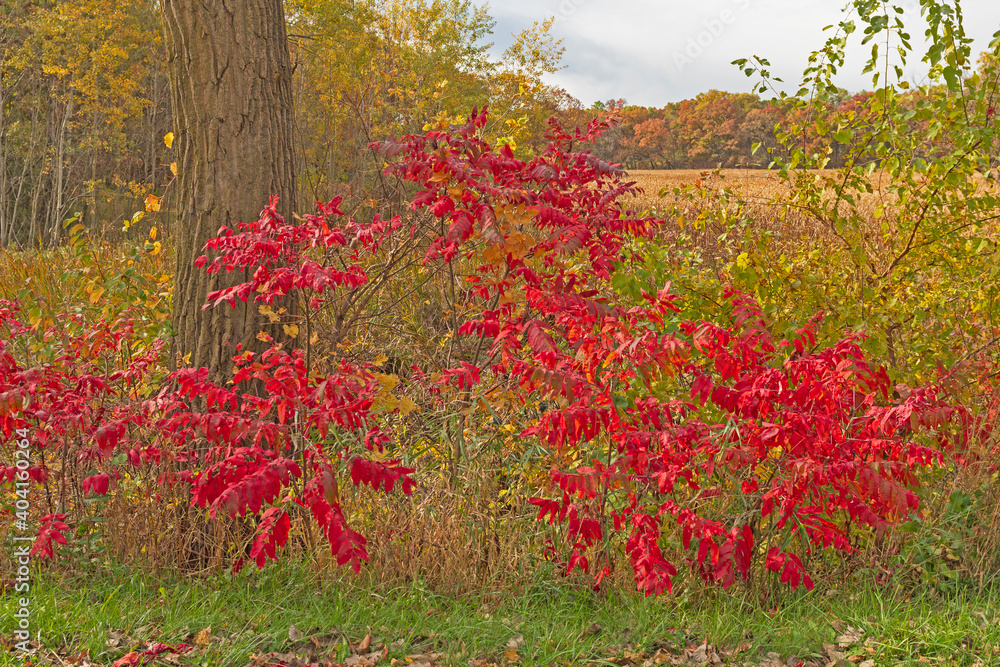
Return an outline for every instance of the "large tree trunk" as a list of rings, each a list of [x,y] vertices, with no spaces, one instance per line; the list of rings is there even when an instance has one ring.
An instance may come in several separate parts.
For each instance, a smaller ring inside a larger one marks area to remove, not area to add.
[[[174,336],[171,366],[208,367],[213,380],[227,379],[238,343],[246,349],[257,349],[256,335],[262,328],[256,305],[221,306],[202,311],[208,292],[246,279],[242,274],[208,276],[193,265],[207,240],[215,235],[220,227],[255,221],[272,193],[281,196],[279,211],[290,220],[295,189],[291,69],[282,0],[161,0],[173,113],[174,149],[178,156],[177,202],[179,223],[174,238],[177,259],[173,304]]]

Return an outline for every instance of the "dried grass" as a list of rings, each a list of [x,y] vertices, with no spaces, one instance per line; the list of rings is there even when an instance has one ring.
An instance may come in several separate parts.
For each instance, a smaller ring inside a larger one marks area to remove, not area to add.
[[[835,237],[831,228],[808,212],[792,208],[782,203],[792,192],[789,183],[780,179],[776,171],[740,169],[717,172],[692,170],[650,170],[629,172],[630,179],[634,180],[645,192],[635,201],[639,206],[657,215],[668,216],[675,207],[688,220],[694,220],[702,210],[725,205],[734,207],[731,213],[746,220],[751,227],[776,231],[789,241],[799,242],[832,241]],[[887,179],[879,176],[873,193],[864,193],[859,196],[858,211],[864,220],[874,221],[874,212],[880,206],[891,207],[890,196],[886,190]],[[674,194],[673,189],[683,189],[686,185],[704,190],[702,196],[688,196]],[[814,170],[801,173],[799,177],[831,176],[836,172]],[[716,235],[724,230],[720,229],[707,230]]]
[[[527,489],[505,494],[503,502],[498,502],[497,472],[469,470],[458,486],[452,486],[443,477],[415,492],[413,497],[373,497],[372,493],[354,492],[346,504],[358,521],[356,528],[368,537],[371,562],[365,575],[386,586],[420,580],[429,588],[458,594],[478,591],[523,589],[535,576],[544,545],[545,526],[535,521],[537,510],[529,504]],[[332,565],[328,547],[318,555],[321,565]]]

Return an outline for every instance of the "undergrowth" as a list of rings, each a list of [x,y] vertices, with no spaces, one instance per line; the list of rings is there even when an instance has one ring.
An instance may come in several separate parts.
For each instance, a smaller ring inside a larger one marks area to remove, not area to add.
[[[415,662],[429,655],[440,665],[499,664],[639,664],[657,654],[677,657],[705,643],[737,664],[766,661],[768,654],[803,660],[827,659],[824,644],[834,644],[849,658],[873,659],[879,664],[989,665],[1000,658],[1000,594],[994,590],[945,596],[926,591],[919,593],[890,592],[861,577],[850,578],[823,593],[794,593],[772,609],[761,608],[741,595],[712,590],[689,591],[673,597],[647,598],[619,590],[600,593],[539,578],[519,592],[486,590],[459,596],[435,592],[420,580],[393,587],[291,559],[248,575],[215,575],[193,578],[139,576],[122,564],[69,574],[53,572],[39,576],[33,596],[33,623],[42,638],[36,658],[83,655],[101,665],[155,642],[192,647],[177,659],[187,665],[239,665],[269,653],[331,656],[343,662],[370,636],[365,652],[387,650],[387,659]],[[0,636],[11,634],[11,616],[2,616]],[[4,593],[0,605],[6,610],[15,608],[11,593]]]

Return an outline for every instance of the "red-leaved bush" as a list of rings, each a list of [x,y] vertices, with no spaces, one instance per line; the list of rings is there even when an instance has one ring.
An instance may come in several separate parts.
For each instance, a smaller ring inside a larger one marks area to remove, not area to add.
[[[50,362],[31,368],[22,367],[11,350],[11,344],[32,330],[21,321],[19,305],[0,301],[0,426],[0,435],[12,454],[0,464],[0,478],[15,487],[15,496],[28,505],[25,483],[46,484],[54,468],[61,482],[74,473],[83,481],[79,490],[62,483],[34,503],[49,510],[34,523],[38,535],[30,553],[52,558],[55,544],[67,544],[68,517],[63,508],[76,500],[76,493],[106,495],[121,476],[121,467],[111,460],[117,453],[125,454],[134,469],[158,458],[158,451],[136,436],[136,430],[146,420],[137,402],[139,389],[150,380],[165,344],[159,340],[145,348],[135,344],[133,322],[127,315],[112,322],[93,322],[80,337],[67,333],[66,326],[54,326],[45,331],[41,341],[52,353]],[[28,522],[27,510],[18,508],[16,519]]]
[[[678,567],[663,555],[666,528],[678,530],[687,565],[706,581],[727,587],[762,563],[792,588],[813,585],[801,558],[819,547],[851,552],[848,524],[880,530],[917,509],[917,470],[943,464],[950,449],[964,445],[965,410],[946,404],[937,388],[924,388],[892,400],[887,375],[866,361],[854,336],[817,350],[811,321],[791,340],[774,340],[756,303],[733,291],[719,322],[691,321],[668,286],[650,286],[638,304],[610,288],[611,274],[630,268],[623,260],[630,242],[653,238],[664,222],[639,216],[622,203],[637,191],[621,170],[573,147],[594,140],[608,124],[596,121],[583,131],[568,132],[552,121],[547,150],[529,162],[517,160],[506,146],[495,152],[480,137],[487,113],[472,112],[466,124],[372,145],[390,164],[387,171],[419,186],[410,206],[441,220],[440,233],[425,250],[424,263],[447,263],[467,287],[455,297],[475,313],[450,332],[473,342],[455,354],[452,367],[413,375],[416,381],[427,376],[440,400],[477,391],[486,379],[507,384],[527,405],[542,398],[549,408],[521,432],[557,451],[578,452],[578,466],[550,472],[553,495],[533,499],[539,519],[563,525],[570,549],[565,571],[591,569],[595,556],[598,583],[614,566],[606,542],[620,533],[639,589],[651,595],[670,589]],[[16,427],[31,426],[36,448],[72,447],[73,456],[102,465],[82,483],[87,494],[107,494],[123,468],[107,465],[112,454],[123,453],[132,469],[167,460],[158,477],[159,485],[189,485],[193,506],[232,517],[258,516],[257,533],[247,556],[262,567],[290,537],[289,505],[306,507],[340,563],[358,569],[367,555],[365,538],[350,528],[340,501],[338,479],[346,474],[354,485],[411,494],[413,470],[375,455],[389,440],[388,411],[377,404],[382,387],[372,368],[340,360],[323,376],[310,366],[309,354],[285,341],[260,354],[237,349],[231,383],[210,383],[206,369],[180,369],[154,400],[133,400],[126,388],[151,365],[158,348],[111,375],[63,365],[28,372],[0,348],[0,423],[8,440]],[[294,297],[305,315],[370,283],[363,258],[395,235],[414,233],[398,219],[360,223],[344,218],[336,199],[295,225],[280,218],[272,201],[258,221],[225,230],[205,247],[213,255],[197,262],[208,271],[247,271],[249,281],[209,295],[209,308],[251,300],[266,306]],[[35,549],[47,555],[66,527],[63,516],[49,516]],[[85,350],[118,345],[114,327],[106,327]],[[150,442],[132,436],[141,425],[157,434]],[[947,426],[954,425],[959,436],[949,441]]]
[[[311,372],[302,349],[286,350],[279,344],[259,355],[241,350],[234,359],[237,367],[230,387],[210,383],[206,369],[180,369],[173,376],[178,385],[177,392],[159,397],[166,415],[158,424],[161,433],[169,434],[175,451],[189,450],[185,457],[198,463],[176,477],[191,485],[194,505],[208,509],[212,517],[221,509],[230,516],[262,515],[249,556],[261,567],[289,538],[290,520],[282,505],[292,502],[308,509],[340,565],[350,564],[355,571],[369,558],[364,537],[348,527],[338,492],[338,473],[345,466],[355,486],[366,484],[389,493],[397,486],[408,496],[413,490],[412,469],[401,466],[398,460],[377,461],[366,457],[370,452],[382,452],[389,435],[381,424],[386,414],[375,406],[382,387],[371,369],[342,361],[326,376]],[[301,296],[303,309],[317,310],[340,291],[351,291],[369,281],[359,263],[336,266],[330,259],[333,251],[349,248],[348,257],[357,262],[365,251],[376,247],[401,227],[398,219],[361,224],[343,218],[338,199],[319,207],[316,215],[307,215],[300,224],[287,224],[276,211],[274,198],[256,223],[241,223],[236,231],[227,229],[205,247],[217,253],[210,263],[205,255],[195,263],[210,272],[248,269],[250,281],[209,294],[207,307],[253,298],[257,304],[270,304],[290,296]],[[190,410],[196,396],[205,398],[205,410]],[[264,389],[262,397],[248,390],[254,382]]]
[[[476,135],[486,117],[473,114],[466,126],[380,145],[385,157],[402,156],[389,170],[424,187],[413,200],[414,208],[426,207],[448,223],[448,231],[427,257],[482,259],[466,298],[480,301],[482,317],[462,324],[460,334],[490,339],[496,374],[509,374],[526,400],[539,394],[555,405],[521,435],[539,438],[556,450],[604,442],[605,456],[569,471],[553,470],[550,479],[560,496],[533,499],[541,519],[565,524],[571,553],[565,568],[589,570],[586,552],[613,532],[624,531],[637,586],[650,595],[670,589],[677,568],[661,554],[662,530],[667,519],[681,527],[682,547],[696,552],[687,562],[705,579],[728,587],[739,577],[747,579],[756,558],[793,588],[813,585],[799,555],[823,546],[849,552],[848,523],[880,531],[917,508],[915,470],[944,463],[945,451],[964,443],[964,430],[953,443],[944,436],[947,423],[965,426],[967,412],[943,402],[935,387],[913,391],[903,400],[889,401],[889,377],[866,361],[853,336],[827,349],[815,350],[814,319],[791,341],[774,341],[756,303],[735,292],[727,324],[685,321],[668,286],[643,293],[644,303],[633,304],[608,289],[606,281],[618,265],[628,239],[653,235],[662,221],[638,218],[618,201],[635,190],[620,171],[586,153],[569,152],[573,143],[592,140],[603,128],[596,122],[585,133],[567,133],[553,122],[549,150],[528,163],[517,160],[504,148],[496,155]],[[704,515],[718,497],[741,510],[723,518]],[[797,539],[799,554],[788,549]]]

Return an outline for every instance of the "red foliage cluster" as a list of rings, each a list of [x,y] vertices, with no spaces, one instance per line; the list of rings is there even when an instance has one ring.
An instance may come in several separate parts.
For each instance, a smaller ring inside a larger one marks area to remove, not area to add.
[[[648,235],[660,221],[637,218],[618,201],[634,191],[619,171],[586,153],[571,153],[572,143],[591,140],[603,129],[597,122],[584,133],[569,134],[553,123],[549,149],[529,163],[518,161],[505,149],[496,155],[476,136],[485,116],[473,114],[466,126],[380,145],[385,157],[404,156],[389,170],[424,186],[412,202],[449,222],[448,232],[427,258],[475,257],[482,250],[464,245],[471,238],[506,249],[508,238],[495,213],[517,204],[529,210],[539,238],[526,252],[505,252],[504,261],[480,266],[468,299],[482,301],[483,318],[463,324],[460,334],[492,338],[496,373],[509,374],[527,399],[539,395],[556,405],[522,433],[560,449],[597,441],[607,442],[607,459],[550,475],[562,497],[533,499],[541,518],[566,524],[566,536],[572,548],[566,571],[590,566],[584,554],[611,531],[628,531],[627,547],[639,589],[651,594],[670,589],[676,569],[661,553],[663,519],[668,516],[680,527],[683,548],[697,547],[688,564],[707,581],[729,585],[750,575],[755,558],[766,553],[763,564],[793,588],[813,585],[799,556],[787,547],[797,537],[803,554],[821,546],[850,551],[847,522],[880,531],[917,508],[915,469],[940,464],[952,446],[943,429],[950,422],[966,423],[966,411],[944,402],[936,388],[911,391],[905,399],[890,401],[888,376],[868,363],[852,336],[827,349],[815,349],[815,319],[788,341],[775,341],[757,304],[740,293],[732,293],[728,325],[683,320],[669,286],[644,295],[640,305],[597,287],[614,269],[629,238]],[[742,496],[745,512],[722,521],[705,516],[706,500]],[[522,293],[527,307],[489,308],[514,290]],[[915,437],[920,428],[933,433],[933,444]]]
[[[63,327],[52,327],[44,334],[44,342],[53,352],[51,362],[34,368],[23,368],[15,358],[9,343],[32,330],[20,320],[20,310],[17,304],[3,301],[0,305],[0,398],[0,437],[7,443],[23,442],[27,458],[13,457],[0,468],[0,480],[15,484],[20,498],[20,485],[29,480],[42,484],[48,480],[53,459],[59,460],[63,470],[70,464],[91,471],[82,481],[82,494],[107,494],[121,476],[121,467],[111,462],[115,453],[124,453],[133,467],[138,468],[157,456],[141,438],[136,437],[136,429],[145,419],[140,407],[132,398],[139,387],[148,381],[164,346],[161,340],[142,351],[132,350],[133,322],[126,318],[111,322],[95,322],[79,337],[68,335]],[[49,513],[39,519],[37,537],[31,553],[52,558],[55,543],[66,544],[67,515],[56,511],[49,496]],[[115,362],[127,358],[123,365]]]
[[[367,484],[388,493],[397,487],[409,495],[414,487],[411,470],[394,461],[369,461],[364,454],[383,448],[388,436],[374,411],[381,386],[371,370],[342,361],[326,378],[309,373],[301,349],[287,351],[277,345],[258,355],[241,349],[234,358],[235,370],[231,383],[221,386],[208,380],[208,369],[183,368],[170,375],[163,389],[151,400],[137,400],[134,390],[162,353],[163,342],[129,361],[125,369],[108,373],[108,356],[123,355],[131,337],[131,325],[125,321],[93,327],[84,339],[62,341],[66,351],[43,369],[21,369],[0,340],[0,426],[8,440],[19,427],[32,435],[31,447],[41,453],[70,454],[94,472],[82,481],[83,494],[107,495],[123,475],[134,474],[150,463],[173,462],[158,475],[159,486],[189,485],[193,504],[215,516],[220,509],[231,517],[259,514],[258,532],[248,555],[261,567],[288,539],[291,519],[284,508],[289,502],[307,508],[326,536],[339,564],[350,563],[356,571],[368,556],[363,537],[348,527],[339,499],[336,474],[343,464],[355,485]],[[343,218],[335,199],[299,225],[289,225],[275,212],[273,199],[256,223],[240,224],[240,233],[224,230],[207,245],[218,252],[208,271],[253,268],[251,281],[209,295],[210,305],[250,298],[267,305],[296,291],[309,295],[308,307],[318,308],[328,291],[360,285],[368,279],[357,264],[340,271],[306,256],[310,250],[350,245],[355,253],[377,246],[400,227],[397,220],[330,227]],[[44,516],[33,551],[52,558],[52,542],[65,543],[66,514]],[[9,331],[24,330],[11,303],[0,314]],[[28,471],[35,480],[44,480],[48,468],[43,462]],[[126,454],[127,466],[112,465],[114,454]],[[5,477],[13,479],[17,470],[12,466]]]
[[[287,351],[277,344],[261,354],[239,352],[231,388],[210,383],[205,369],[181,369],[173,375],[178,387],[175,393],[160,395],[167,412],[157,429],[171,437],[177,450],[204,441],[211,446],[184,452],[185,460],[199,463],[182,475],[192,486],[194,505],[208,507],[213,517],[220,506],[232,517],[250,514],[261,516],[250,556],[261,568],[289,538],[290,519],[282,505],[292,502],[308,510],[326,537],[338,564],[349,564],[357,571],[368,558],[365,538],[349,528],[338,497],[337,471],[345,464],[353,483],[391,492],[397,485],[408,496],[413,490],[412,469],[401,466],[398,461],[370,461],[364,454],[383,449],[387,436],[374,407],[382,387],[370,369],[343,361],[325,378],[309,371],[301,349]],[[330,291],[356,288],[369,280],[358,263],[336,269],[326,258],[318,263],[309,251],[351,247],[355,262],[362,251],[377,247],[401,227],[398,219],[362,225],[352,220],[337,228],[343,217],[338,199],[319,205],[317,214],[306,216],[301,224],[287,224],[276,211],[274,198],[256,223],[240,223],[240,232],[225,229],[205,247],[218,253],[210,264],[204,256],[196,262],[210,271],[250,269],[251,280],[208,295],[209,306],[249,299],[253,295],[256,303],[269,304],[293,294],[308,296],[307,308],[318,309]],[[205,396],[206,409],[195,412],[188,407],[195,396]],[[263,388],[263,397],[247,390],[254,382]],[[293,479],[302,479],[304,483],[292,485]],[[242,559],[233,567],[242,568]]]
[[[606,287],[630,241],[654,234],[662,221],[639,217],[620,202],[637,192],[621,170],[572,147],[592,141],[608,128],[602,121],[570,133],[552,121],[547,150],[527,163],[516,159],[507,146],[495,152],[480,137],[487,113],[471,114],[465,125],[374,145],[391,164],[388,171],[420,185],[411,208],[431,211],[444,225],[423,260],[471,267],[462,298],[479,313],[454,333],[490,342],[488,360],[462,359],[436,376],[438,385],[472,391],[487,374],[508,378],[527,403],[541,397],[551,405],[521,436],[537,438],[557,450],[605,447],[602,459],[550,473],[556,497],[533,499],[541,518],[563,525],[571,550],[565,569],[591,569],[592,547],[622,531],[638,588],[649,594],[670,590],[678,568],[663,556],[665,519],[676,525],[691,568],[706,581],[726,586],[750,576],[759,560],[791,587],[813,585],[800,558],[817,547],[851,551],[846,522],[880,530],[917,508],[915,469],[941,464],[953,443],[945,437],[947,423],[966,420],[965,411],[944,402],[934,387],[891,401],[886,373],[870,365],[852,336],[829,348],[816,349],[811,321],[791,341],[774,340],[756,303],[733,292],[726,324],[685,319],[669,286],[648,290],[638,304]],[[248,556],[261,567],[290,536],[289,502],[307,509],[326,537],[337,562],[357,569],[368,556],[364,537],[349,528],[339,498],[337,475],[346,472],[355,485],[411,494],[413,470],[370,455],[389,439],[383,416],[374,406],[381,387],[371,369],[341,361],[326,378],[309,371],[302,351],[275,346],[261,354],[238,350],[232,384],[210,383],[206,369],[181,369],[170,377],[174,384],[149,401],[130,400],[130,392],[161,351],[157,347],[110,375],[95,361],[119,348],[129,333],[125,321],[66,344],[66,362],[35,370],[20,369],[0,341],[0,425],[8,439],[14,429],[30,424],[37,448],[66,447],[96,471],[83,482],[87,493],[106,494],[123,473],[108,458],[119,451],[135,469],[166,458],[179,464],[159,477],[160,485],[189,484],[193,505],[232,516],[259,515],[258,532]],[[209,306],[250,300],[269,305],[296,293],[313,309],[334,293],[367,283],[360,256],[403,230],[400,220],[344,221],[336,199],[295,225],[284,222],[271,201],[259,221],[224,230],[206,246],[215,256],[197,261],[210,272],[246,270],[251,280],[209,295]],[[51,515],[34,549],[49,556],[65,529],[64,516]],[[711,512],[726,502],[743,510],[723,520]],[[341,249],[353,264],[333,264],[330,249]],[[134,437],[139,427],[156,429],[152,441]],[[10,307],[0,313],[11,330],[18,325]],[[613,564],[601,563],[598,582]]]

